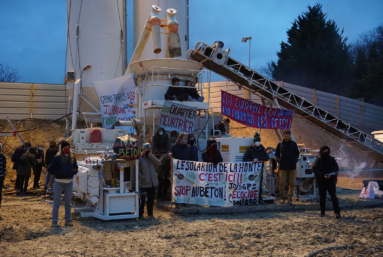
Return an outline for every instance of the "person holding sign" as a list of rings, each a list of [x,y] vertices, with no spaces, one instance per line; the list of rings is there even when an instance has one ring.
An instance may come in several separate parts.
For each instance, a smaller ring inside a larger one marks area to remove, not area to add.
[[[178,138],[176,142],[171,148],[169,155],[172,159],[173,158],[180,160],[192,160],[192,158],[190,148],[191,148],[189,144],[188,146],[188,137],[186,133],[179,133]]]
[[[158,176],[156,169],[156,167],[160,166],[161,162],[150,152],[152,147],[149,143],[145,143],[142,147],[142,155],[139,160],[140,166],[139,174],[140,186],[140,191],[146,193],[148,198],[147,205],[147,213],[149,218],[154,218],[153,213],[153,209],[155,193],[155,188],[159,185]],[[141,196],[141,204],[139,208],[139,219],[143,219],[144,210],[145,202],[145,196],[143,193]]]
[[[243,160],[245,162],[249,162],[268,161],[269,159],[269,157],[264,147],[261,143],[261,139],[259,134],[257,131],[254,136],[254,138],[253,143],[251,147],[247,149],[244,155]]]
[[[291,140],[291,130],[283,130],[283,138],[282,142],[278,143],[275,154],[278,164],[279,162],[280,172],[279,190],[281,197],[281,203],[284,204],[285,202],[285,183],[288,175],[289,179],[289,186],[288,203],[292,206],[292,199],[294,196],[295,182],[296,178],[295,177],[296,163],[298,162],[299,154],[299,150],[296,142]]]
[[[217,148],[217,141],[214,139],[209,139],[207,143],[207,147],[205,151],[202,154],[202,158],[204,162],[212,163],[216,166],[219,162],[223,162],[223,159],[221,155],[219,150]]]
[[[165,95],[165,100],[187,101],[188,97],[188,93],[185,88],[179,86],[180,79],[179,79],[176,77],[175,76],[172,80],[172,85],[177,87],[169,87]]]

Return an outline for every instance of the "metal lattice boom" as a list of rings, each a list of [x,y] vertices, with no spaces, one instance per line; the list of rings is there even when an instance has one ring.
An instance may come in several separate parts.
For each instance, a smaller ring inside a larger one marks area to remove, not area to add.
[[[337,137],[355,149],[377,162],[383,163],[383,143],[367,133],[361,131],[357,128],[349,123],[340,119],[334,115],[308,101],[294,93],[282,87],[243,64],[228,56],[230,50],[222,50],[223,44],[217,44],[210,46],[202,42],[198,42],[194,49],[189,49],[187,55],[190,60],[202,63],[206,69],[210,70],[232,81],[237,84],[247,88],[252,92],[260,94],[272,100],[276,98],[283,107],[295,110],[295,113],[306,119],[310,122]]]

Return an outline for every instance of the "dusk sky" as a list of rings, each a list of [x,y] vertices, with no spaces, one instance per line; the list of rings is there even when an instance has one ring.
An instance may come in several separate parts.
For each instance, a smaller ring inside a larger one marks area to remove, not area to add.
[[[276,52],[280,50],[280,43],[287,40],[286,31],[291,27],[291,23],[310,6],[320,2],[323,6],[323,11],[327,14],[329,19],[335,20],[340,29],[344,28],[344,34],[348,39],[349,44],[355,42],[361,34],[383,24],[383,0],[346,0],[338,1],[330,0],[322,1],[296,0],[292,1],[280,0],[271,0],[267,1],[253,0],[230,1],[226,0],[190,0],[190,48],[194,48],[194,44],[199,40],[212,45],[217,40],[223,41],[226,47],[231,49],[230,56],[248,65],[249,44],[240,42],[242,37],[252,36],[251,55],[251,66],[256,69],[264,65],[271,60],[277,60]],[[22,78],[19,82],[50,83],[62,84],[65,72],[66,34],[66,1],[38,0],[0,0],[0,64],[8,65],[18,70]],[[132,0],[127,0],[128,14],[128,61],[133,51],[133,21]],[[214,80],[222,80],[224,79],[214,75]]]

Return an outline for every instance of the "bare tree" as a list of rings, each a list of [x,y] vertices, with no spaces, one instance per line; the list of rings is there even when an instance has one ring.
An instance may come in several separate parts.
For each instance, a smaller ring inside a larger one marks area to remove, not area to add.
[[[11,67],[0,64],[0,82],[15,82],[21,79],[21,77],[18,72],[18,71]]]

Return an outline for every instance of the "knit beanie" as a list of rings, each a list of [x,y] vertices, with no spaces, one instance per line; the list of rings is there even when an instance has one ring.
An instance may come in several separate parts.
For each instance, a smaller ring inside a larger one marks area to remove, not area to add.
[[[258,132],[256,132],[254,136],[253,142],[260,142],[261,140],[260,136]]]
[[[70,143],[67,141],[63,140],[62,142],[61,140],[61,149],[63,149],[67,146],[70,146]]]

